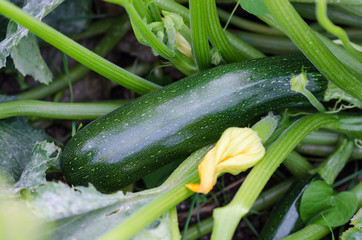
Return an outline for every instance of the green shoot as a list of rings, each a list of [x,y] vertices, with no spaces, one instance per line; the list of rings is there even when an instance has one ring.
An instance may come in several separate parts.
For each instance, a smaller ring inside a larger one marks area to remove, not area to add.
[[[73,89],[71,80],[68,66],[67,57],[63,52],[62,54],[62,59],[65,72],[65,75],[67,79],[69,89],[70,97],[70,103],[72,104],[74,100],[73,93]],[[72,121],[72,136],[74,136],[76,132],[76,125],[75,121]]]
[[[291,89],[296,92],[303,94],[316,109],[320,112],[325,112],[326,110],[324,107],[317,99],[306,87],[308,83],[308,81],[306,76],[306,72],[303,68],[301,73],[297,76],[293,76],[290,81],[292,86]]]

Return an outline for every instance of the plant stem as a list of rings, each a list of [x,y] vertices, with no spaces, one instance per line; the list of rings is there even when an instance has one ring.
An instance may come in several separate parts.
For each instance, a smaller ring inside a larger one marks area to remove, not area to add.
[[[319,175],[320,175],[325,182],[329,184],[333,184],[336,178],[340,172],[344,167],[353,151],[354,145],[354,144],[353,140],[350,140],[346,138],[343,138],[339,144],[338,148],[336,150],[328,159],[328,160],[323,163],[318,170]]]
[[[179,229],[178,219],[177,210],[176,206],[172,208],[171,208],[169,212],[170,216],[170,221],[171,229],[170,227],[171,235],[171,240],[179,240],[181,236]]]
[[[337,143],[339,138],[340,134],[332,132],[320,131],[314,131],[316,132],[312,132],[305,137],[301,142],[305,144],[326,145],[328,145]]]
[[[346,33],[343,29],[343,28],[337,26],[332,23],[327,16],[327,5],[326,0],[319,0],[317,3],[317,7],[316,9],[318,22],[329,32],[335,35],[340,38],[343,43],[344,46],[348,52],[361,62],[362,62],[362,56],[352,45]]]
[[[258,197],[253,206],[250,212],[251,213],[255,211],[260,211],[268,208],[274,205],[285,193],[293,182],[293,179],[290,179],[278,184],[264,192]],[[213,225],[213,221],[212,216],[189,228],[185,236],[185,240],[192,240],[197,239],[211,232]]]
[[[328,227],[320,225],[312,224],[311,224],[298,231],[297,232],[292,234],[287,237],[283,238],[283,240],[306,240],[304,239],[313,240],[317,240],[322,238],[328,234],[329,232],[330,234],[330,230]]]
[[[362,100],[362,94],[361,96],[362,89],[361,78],[353,72],[346,68],[323,43],[309,27],[299,15],[288,0],[262,0],[272,15],[283,27],[288,35],[326,78],[334,83],[339,87],[356,98]]]
[[[292,174],[292,175],[296,177],[301,176],[308,172],[309,170],[313,169],[313,165],[312,165],[302,156],[296,152],[294,151],[292,151],[286,158],[283,162],[283,164]]]
[[[0,13],[9,18],[19,23],[44,40],[68,55],[89,68],[107,78],[123,86],[140,94],[145,94],[160,88],[160,86],[150,82],[119,67],[77,43],[71,39],[42,22],[29,15],[13,4],[4,0],[0,0]]]
[[[233,34],[229,32],[226,32],[226,35],[232,46],[239,51],[243,53],[242,54],[245,58],[246,59],[261,58],[266,56],[261,52],[255,48],[245,42],[240,38],[237,37]]]
[[[361,20],[359,17],[355,16],[352,14],[347,13],[339,8],[329,5],[328,7],[328,11],[324,12],[329,15],[328,16],[334,23],[343,25],[344,26],[353,26],[359,28],[362,26]],[[304,19],[312,20],[316,20],[318,19],[318,15],[316,13],[316,8],[315,4],[294,3],[293,6]],[[317,9],[320,3],[318,1],[317,5]],[[353,6],[353,8],[358,8],[355,6]]]
[[[102,116],[112,111],[128,102],[127,100],[101,103],[68,103],[48,102],[36,100],[20,100],[18,101],[8,102],[0,104],[0,119],[15,116],[34,116],[46,118],[58,119],[79,120],[84,119],[92,120]]]
[[[259,50],[265,53],[277,54],[281,54],[286,53],[295,52],[299,51],[295,44],[287,38],[282,36],[268,36],[264,34],[259,34],[241,31],[238,31],[233,33],[235,36],[241,39]]]
[[[240,61],[245,59],[230,43],[219,21],[215,0],[200,0],[202,5],[203,5],[209,15],[206,22],[208,30],[208,34],[211,42],[214,47],[221,55],[225,62],[235,62]]]
[[[198,1],[194,1],[189,1],[190,15],[192,43],[192,48],[194,57],[199,70],[204,70],[210,68],[211,65],[210,50],[207,32],[207,27],[206,23],[208,15],[206,9],[202,4],[202,2]]]
[[[99,20],[91,24],[88,28],[81,32],[77,33],[72,33],[67,36],[76,41],[79,40],[93,37],[97,36],[109,31],[109,29],[117,23],[122,24],[118,22],[122,22],[126,20],[126,18],[122,17],[123,18],[116,17],[112,17],[114,18],[107,18]]]
[[[300,144],[296,147],[296,151],[300,153],[317,157],[326,157],[333,153],[335,150],[335,146],[331,145],[320,145],[306,144],[302,143],[304,144]],[[360,148],[355,148],[352,153],[351,158],[351,159],[355,160],[362,159],[362,149]]]
[[[213,230],[212,239],[231,239],[236,228],[241,218],[247,214],[260,193],[276,169],[300,141],[310,132],[323,126],[331,125],[336,126],[338,121],[335,115],[315,114],[301,119],[292,124],[270,147],[263,158],[251,171],[233,199],[226,207],[215,209],[213,215],[215,223]]]
[[[231,19],[230,23],[237,27],[254,32],[263,34],[268,35],[273,35],[280,36],[284,34],[273,28],[269,27],[264,24],[257,23],[234,15]],[[229,18],[230,13],[226,11],[221,9],[217,9],[218,15],[222,21],[226,22]]]

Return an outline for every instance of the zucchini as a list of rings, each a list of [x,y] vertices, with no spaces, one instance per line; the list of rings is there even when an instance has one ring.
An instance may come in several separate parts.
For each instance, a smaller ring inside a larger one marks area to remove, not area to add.
[[[327,86],[327,81],[303,55],[297,54],[269,57],[220,66],[183,79],[151,93],[143,96],[128,104],[94,121],[82,129],[69,141],[64,150],[60,161],[60,165],[68,182],[74,185],[86,185],[91,182],[100,192],[113,192],[143,177],[151,172],[172,161],[185,157],[190,153],[217,140],[225,129],[232,126],[245,126],[251,124],[261,115],[273,110],[295,106],[310,106],[308,100],[302,95],[292,91],[289,81],[292,76],[300,73],[303,66],[306,70],[309,81],[308,88],[318,99],[322,97]]]

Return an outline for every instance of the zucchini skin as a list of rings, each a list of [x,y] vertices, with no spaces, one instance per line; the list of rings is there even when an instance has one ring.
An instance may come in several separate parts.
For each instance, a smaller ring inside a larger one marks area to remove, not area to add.
[[[59,163],[68,182],[74,185],[86,185],[91,182],[100,192],[113,192],[141,178],[160,167],[170,162],[181,158],[200,148],[217,140],[225,129],[232,126],[247,126],[259,116],[274,110],[293,106],[310,105],[308,101],[303,95],[293,92],[289,82],[291,77],[300,73],[303,66],[306,71],[309,82],[307,88],[320,99],[323,95],[327,86],[327,81],[303,55],[293,54],[288,55],[256,59],[217,67],[183,79],[151,93],[143,96],[128,104],[92,122],[78,132],[66,145]]]

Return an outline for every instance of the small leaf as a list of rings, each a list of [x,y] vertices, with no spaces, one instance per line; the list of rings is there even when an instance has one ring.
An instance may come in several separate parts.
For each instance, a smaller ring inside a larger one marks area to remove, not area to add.
[[[19,180],[22,173],[30,161],[32,154],[32,150],[35,143],[49,139],[49,138],[44,131],[36,129],[28,125],[26,119],[21,117],[16,117],[0,120],[0,172],[6,175],[13,184]],[[5,97],[0,95],[0,102],[5,102],[9,100],[13,100],[13,98]]]
[[[269,12],[265,6],[262,0],[241,0],[240,3],[241,7],[246,11],[252,14],[257,15],[261,15],[269,13]]]
[[[34,77],[34,79],[43,83],[49,83],[52,79],[52,75],[40,53],[38,44],[34,35],[29,33],[29,30],[10,20],[8,26],[6,38],[0,42],[0,68],[4,67],[6,63],[6,59],[10,54],[18,70],[24,75],[30,75]],[[41,19],[59,5],[59,4],[65,0],[28,0],[23,8],[23,10],[33,16],[37,19]]]
[[[356,197],[354,193],[350,192],[342,192],[335,195],[331,186],[326,183],[322,181],[315,181],[309,185],[303,194],[301,201],[300,208],[300,215],[304,222],[307,222],[311,224],[317,224],[326,226],[331,227],[335,227],[340,226],[346,223],[352,217],[356,210],[358,202]]]
[[[14,186],[14,190],[18,191],[25,188],[29,190],[32,190],[41,185],[46,183],[46,177],[45,179],[46,171],[51,167],[57,167],[58,160],[60,156],[61,149],[53,143],[49,143],[46,141],[36,143],[33,149],[31,160],[22,173],[20,179]],[[53,157],[50,156],[55,153],[57,154]]]
[[[354,225],[342,234],[341,239],[344,240],[355,240],[362,239],[362,208],[360,208],[356,215],[351,219],[351,225]]]

